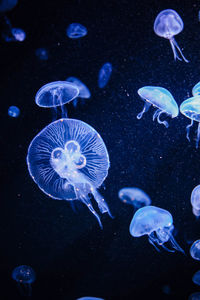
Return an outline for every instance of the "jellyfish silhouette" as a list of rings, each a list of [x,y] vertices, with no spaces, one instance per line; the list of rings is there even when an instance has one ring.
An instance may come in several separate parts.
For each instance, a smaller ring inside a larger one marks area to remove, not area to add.
[[[193,190],[191,196],[191,202],[193,214],[197,217],[199,217],[200,215],[200,185],[197,185]]]
[[[102,225],[99,216],[94,209],[90,200],[92,194],[96,201],[101,213],[107,213],[111,216],[109,209],[104,199],[97,190],[101,185],[107,176],[109,165],[109,156],[105,145],[99,134],[89,125],[81,121],[73,119],[60,119],[50,124],[41,131],[33,140],[30,145],[28,150],[27,161],[28,169],[31,176],[40,189],[50,197],[59,200],[74,200],[78,199],[82,201],[96,217],[101,227]]]
[[[130,234],[134,237],[139,237],[144,235],[148,235],[148,239],[151,244],[155,247],[158,252],[159,250],[156,245],[160,246],[169,252],[174,252],[174,250],[168,249],[164,244],[168,242],[170,243],[172,248],[183,253],[184,253],[183,249],[178,245],[173,236],[172,233],[174,229],[172,215],[166,210],[153,206],[146,206],[137,210],[133,217],[129,228]]]
[[[147,194],[142,190],[141,189],[132,187],[132,188],[121,188],[118,194],[119,197],[122,202],[127,203],[133,205],[136,209],[140,208],[144,206],[147,206],[151,204],[151,200]]]
[[[98,75],[98,84],[99,88],[104,88],[107,84],[110,79],[110,78],[112,71],[112,64],[108,62],[109,63],[105,63],[101,68]]]
[[[178,34],[183,30],[184,26],[183,22],[181,18],[176,11],[175,11],[171,9],[167,9],[162,11],[161,11],[156,18],[154,24],[154,32],[159,36],[165,38],[169,40],[173,51],[174,56],[174,60],[179,59],[177,60],[182,60],[179,56],[177,52],[177,49],[184,61],[188,63],[189,62],[184,56],[174,37],[174,36]]]
[[[72,39],[76,39],[81,38],[87,35],[87,28],[84,26],[78,23],[71,23],[68,27],[66,31],[67,36]]]
[[[32,290],[31,284],[35,281],[36,277],[35,272],[32,268],[32,267],[26,265],[22,265],[17,267],[12,271],[12,278],[17,282],[20,293],[24,296],[31,296]]]
[[[195,96],[200,96],[200,82],[199,82],[193,87],[192,91],[192,95]]]
[[[5,16],[4,17],[4,28],[2,32],[2,38],[7,42],[23,42],[25,40],[26,36],[26,34],[24,30],[20,28],[13,28],[11,23],[9,19]]]
[[[195,284],[200,286],[200,271],[199,271],[195,272],[195,273],[192,278],[193,283],[195,283]]]
[[[35,54],[38,58],[40,60],[44,61],[48,60],[49,57],[48,50],[44,48],[38,48],[37,50],[36,48]]]
[[[196,240],[195,243],[194,241],[190,248],[190,254],[193,259],[198,260],[200,261],[200,240]]]
[[[187,132],[186,136],[189,142],[190,140],[189,135],[190,131],[190,127],[192,127],[194,121],[197,121],[198,123],[197,135],[196,142],[196,148],[198,148],[199,141],[200,137],[200,96],[197,96],[189,98],[187,100],[183,101],[181,105],[180,106],[180,112],[185,116],[191,120],[191,123],[187,126],[186,127],[186,132]]]
[[[20,112],[20,109],[16,106],[10,106],[8,110],[8,115],[15,118],[19,116]]]
[[[165,113],[167,115],[173,118],[177,117],[179,113],[178,105],[177,104],[171,93],[166,89],[161,87],[151,86],[146,86],[139,89],[138,92],[139,95],[145,103],[144,106],[143,110],[137,115],[137,119],[141,119],[144,113],[147,112],[151,105],[158,108],[155,112],[153,116],[153,122],[157,117],[157,120],[159,124],[163,124],[167,129],[169,125],[167,121],[161,121],[160,118],[161,114]]]
[[[69,77],[65,80],[68,82],[72,83],[78,88],[79,92],[78,97],[75,99],[74,99],[72,103],[73,103],[74,107],[76,107],[78,102],[77,98],[81,98],[82,102],[83,103],[84,103],[84,99],[87,99],[91,97],[91,94],[88,88],[87,87],[82,81],[75,77]]]

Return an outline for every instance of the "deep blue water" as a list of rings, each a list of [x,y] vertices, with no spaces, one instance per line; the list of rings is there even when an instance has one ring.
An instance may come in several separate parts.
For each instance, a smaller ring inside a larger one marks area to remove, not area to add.
[[[21,299],[17,286],[11,277],[12,270],[18,265],[24,264],[32,266],[36,273],[37,278],[33,286],[32,299],[67,299],[71,300],[88,295],[111,299],[187,299],[190,294],[200,290],[192,281],[193,274],[200,268],[200,264],[189,256],[189,243],[200,238],[200,222],[193,216],[190,201],[190,195],[193,188],[200,183],[200,150],[195,148],[195,126],[191,131],[191,144],[186,139],[185,126],[190,122],[183,115],[169,121],[169,129],[152,121],[153,108],[140,121],[135,117],[142,109],[143,103],[137,94],[139,88],[146,85],[157,85],[169,89],[179,105],[191,94],[192,87],[200,80],[200,53],[199,48],[200,24],[198,20],[199,7],[196,0],[151,0],[126,0],[118,1],[110,0],[32,1],[21,0],[13,10],[6,14],[14,27],[21,28],[26,32],[26,40],[20,43],[6,43],[2,38],[0,44],[0,65],[1,131],[0,146],[1,150],[0,245],[0,299]],[[27,150],[30,142],[37,133],[52,121],[51,110],[37,107],[34,101],[35,94],[42,85],[51,81],[64,80],[70,76],[79,77],[90,89],[92,96],[84,105],[78,104],[75,109],[71,103],[67,106],[69,117],[81,120],[91,125],[100,133],[108,149],[111,164],[108,176],[100,192],[104,195],[112,213],[115,217],[113,220],[104,214],[101,218],[104,228],[100,229],[96,220],[86,207],[80,203],[75,203],[75,213],[68,202],[53,200],[40,191],[29,175],[26,164]],[[129,227],[133,214],[133,207],[124,205],[118,198],[118,190],[126,186],[135,186],[143,189],[151,197],[153,205],[169,210],[173,216],[177,233],[176,240],[186,252],[186,257],[180,253],[157,252],[149,243],[146,236],[135,239],[129,234]],[[171,48],[168,41],[155,35],[153,28],[154,19],[160,11],[169,8],[176,10],[183,19],[185,27],[176,39],[190,63],[174,62]],[[88,30],[87,36],[78,40],[70,40],[66,35],[66,27],[73,22],[82,23]],[[113,72],[107,86],[103,89],[98,89],[98,73],[100,68],[106,61],[113,65]],[[19,106],[21,112],[19,118],[10,118],[6,112],[11,105]],[[39,48],[48,49],[49,59],[40,61],[34,52]],[[170,295],[165,295],[162,290],[163,285],[170,285]],[[4,24],[1,16],[2,31]]]

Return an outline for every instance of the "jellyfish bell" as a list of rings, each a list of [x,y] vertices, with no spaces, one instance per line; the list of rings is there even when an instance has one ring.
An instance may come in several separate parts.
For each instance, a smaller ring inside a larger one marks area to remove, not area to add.
[[[195,96],[200,96],[200,82],[199,82],[193,87],[192,91],[192,95]]]
[[[160,115],[164,113],[172,118],[173,118],[177,117],[179,113],[179,109],[177,104],[171,93],[166,89],[161,87],[153,86],[146,86],[139,89],[138,93],[142,100],[145,102],[143,110],[137,115],[137,119],[141,119],[144,113],[147,112],[151,105],[158,108],[157,109],[153,116],[153,120],[157,119],[157,120],[159,124],[163,124],[167,129],[169,125],[167,121],[161,121],[160,119]]]
[[[87,35],[87,28],[81,24],[77,23],[71,23],[68,27],[66,31],[67,36],[72,39],[78,39],[83,37]]]
[[[151,244],[158,250],[157,246],[161,246],[166,250],[170,252],[174,252],[174,250],[168,249],[164,244],[168,242],[170,243],[172,248],[183,253],[184,253],[183,249],[178,245],[174,238],[172,234],[174,228],[172,215],[166,210],[153,206],[146,206],[137,210],[133,217],[129,228],[130,234],[134,237],[139,237],[144,235],[148,235],[148,239]]]
[[[12,271],[12,277],[18,284],[18,286],[22,295],[25,296],[31,296],[32,288],[31,289],[31,284],[35,281],[36,277],[36,276],[35,272],[32,267],[26,265],[22,265],[17,267]]]
[[[200,261],[200,240],[196,240],[195,243],[194,241],[190,248],[190,254],[193,259]]]
[[[94,209],[90,200],[91,194],[96,201],[101,213],[107,213],[111,216],[109,209],[104,199],[97,190],[102,184],[108,174],[109,164],[109,156],[105,145],[99,134],[90,126],[82,121],[71,119],[60,119],[46,126],[32,141],[28,149],[27,162],[29,172],[31,176],[40,189],[50,197],[54,199],[71,201],[77,199],[83,202],[96,217],[101,227],[102,225],[99,216]]]
[[[78,89],[79,91],[78,98],[85,99],[87,99],[91,97],[91,94],[88,88],[87,87],[82,81],[75,77],[68,77],[66,80],[66,81],[71,83],[75,85]],[[77,103],[77,98],[73,100],[73,104],[76,108]]]
[[[119,197],[122,202],[127,203],[132,205],[137,209],[143,206],[147,206],[151,204],[151,200],[147,194],[142,190],[138,188],[132,188],[121,188],[118,194]]]
[[[195,273],[192,278],[193,283],[195,283],[195,284],[200,286],[200,271],[199,271],[195,272]]]
[[[176,11],[175,11],[171,9],[167,9],[162,11],[157,15],[157,16],[154,23],[154,32],[159,36],[168,39],[170,42],[171,46],[174,56],[174,60],[178,59],[179,60],[183,60],[188,63],[189,62],[184,56],[174,37],[174,36],[178,34],[183,30],[184,26],[183,22],[181,18]],[[181,56],[180,58],[178,52],[179,52]]]
[[[100,88],[104,88],[107,84],[110,79],[112,72],[112,64],[108,62],[104,64],[99,71],[98,78],[98,87]]]
[[[199,217],[200,215],[200,185],[197,185],[193,190],[191,195],[191,199],[190,199],[192,207],[193,214],[197,217]]]

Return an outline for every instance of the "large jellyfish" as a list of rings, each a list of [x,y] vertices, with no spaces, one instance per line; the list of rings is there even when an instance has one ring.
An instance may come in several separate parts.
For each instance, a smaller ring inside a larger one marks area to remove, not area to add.
[[[99,88],[104,88],[107,84],[110,79],[112,71],[112,64],[108,62],[109,63],[105,63],[101,68],[98,75],[98,84]]]
[[[66,31],[67,36],[72,39],[76,39],[81,38],[87,35],[87,28],[81,24],[77,23],[71,23],[68,27]]]
[[[79,92],[78,98],[81,98],[83,103],[84,103],[84,99],[87,99],[91,97],[91,94],[88,88],[87,87],[82,81],[75,77],[69,77],[65,80],[68,82],[71,82],[72,83],[78,88]],[[78,102],[77,98],[75,99],[72,102],[75,108],[77,106],[77,102]]]
[[[32,288],[31,289],[31,284],[35,281],[36,277],[35,272],[32,268],[32,267],[26,265],[22,265],[17,267],[12,271],[12,277],[17,283],[20,291],[23,296],[31,296]]]
[[[184,26],[183,22],[181,18],[176,11],[175,11],[171,9],[168,9],[161,11],[156,18],[154,24],[154,31],[158,36],[163,37],[169,40],[173,51],[174,56],[174,60],[179,59],[177,60],[182,60],[181,57],[182,57],[184,61],[188,63],[189,62],[184,56],[174,37],[174,36],[178,34],[182,31]],[[180,58],[178,53],[177,53],[177,49],[178,50],[181,56]]]
[[[195,243],[194,241],[190,248],[190,254],[193,259],[200,261],[200,240],[196,240]]]
[[[174,228],[172,215],[166,210],[153,206],[145,206],[136,211],[134,215],[129,228],[130,234],[134,237],[139,237],[144,235],[148,235],[148,239],[151,244],[159,251],[156,245],[163,247],[166,250],[170,252],[174,252],[174,250],[168,249],[164,244],[168,242],[170,243],[172,248],[183,253],[184,253],[183,249],[178,245],[174,238],[172,234]]]
[[[199,82],[193,87],[192,91],[192,95],[195,96],[200,96],[200,82]]]
[[[200,271],[199,271],[195,272],[195,273],[192,278],[192,280],[195,284],[200,286]]]
[[[157,109],[153,116],[153,122],[157,117],[157,120],[159,124],[163,124],[167,129],[169,125],[167,121],[164,121],[160,120],[160,116],[164,113],[169,116],[173,118],[177,117],[179,113],[178,105],[177,104],[171,93],[166,89],[161,87],[153,86],[146,86],[139,89],[138,92],[139,95],[145,103],[144,106],[143,110],[137,115],[137,119],[141,119],[144,113],[147,112],[151,105],[158,108]]]
[[[42,191],[52,198],[59,200],[73,200],[78,199],[82,201],[96,217],[101,227],[102,225],[99,216],[94,209],[90,200],[92,194],[96,201],[101,213],[107,213],[111,216],[109,209],[104,199],[97,190],[101,185],[107,176],[109,165],[109,156],[105,145],[99,134],[90,126],[82,121],[71,119],[60,119],[46,126],[32,141],[28,149],[27,162],[30,175]]]
[[[118,195],[120,199],[121,200],[125,203],[127,203],[133,205],[136,209],[140,208],[144,206],[147,206],[151,204],[151,200],[147,194],[142,190],[138,188],[130,187],[132,188],[123,188],[119,191]]]
[[[194,121],[197,121],[198,123],[197,135],[196,142],[196,148],[198,148],[199,141],[200,137],[200,96],[196,96],[194,97],[188,98],[187,100],[183,101],[181,105],[180,106],[180,112],[184,115],[191,120],[191,122],[186,128],[186,132],[187,132],[186,136],[188,140],[189,142],[190,140],[189,135],[190,131],[190,127],[192,126]]]
[[[200,185],[197,185],[193,190],[191,196],[191,201],[193,214],[197,217],[199,217],[200,215]]]

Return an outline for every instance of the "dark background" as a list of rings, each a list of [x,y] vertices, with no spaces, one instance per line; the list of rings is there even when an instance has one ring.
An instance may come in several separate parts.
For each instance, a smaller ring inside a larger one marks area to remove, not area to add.
[[[23,28],[28,36],[24,42],[7,43],[1,38],[0,45],[0,62],[1,136],[0,141],[1,157],[0,238],[0,299],[21,299],[16,283],[11,277],[12,270],[18,265],[25,264],[32,266],[36,273],[37,278],[33,286],[32,299],[73,299],[89,295],[107,299],[187,299],[191,293],[200,291],[200,287],[193,285],[192,276],[200,267],[200,263],[192,259],[189,254],[190,243],[200,238],[200,221],[196,220],[192,213],[190,201],[191,190],[200,182],[200,160],[199,149],[195,150],[196,123],[191,131],[191,144],[186,139],[185,127],[190,121],[183,116],[169,120],[170,125],[168,129],[152,120],[153,108],[140,121],[136,119],[137,113],[141,111],[143,103],[137,94],[138,88],[147,85],[157,85],[169,89],[179,105],[191,94],[191,89],[200,79],[200,24],[198,20],[199,4],[194,0],[152,1],[144,0],[91,0],[35,1],[21,0],[12,11],[5,13],[14,27]],[[111,165],[104,186],[100,191],[104,196],[115,218],[113,220],[106,215],[101,216],[104,229],[100,229],[95,218],[83,204],[77,202],[75,213],[68,202],[52,200],[40,190],[30,177],[27,169],[26,160],[27,149],[33,137],[51,121],[51,110],[39,108],[33,100],[37,91],[43,84],[58,80],[64,80],[69,76],[79,77],[90,89],[92,96],[84,105],[79,104],[76,109],[70,103],[67,107],[69,117],[82,120],[94,127],[101,135],[108,149]],[[186,256],[177,252],[172,254],[163,250],[159,254],[148,242],[147,236],[134,239],[129,233],[129,225],[133,215],[133,208],[120,202],[118,198],[118,190],[126,186],[134,186],[144,189],[152,199],[152,204],[170,211],[174,219],[175,237],[180,246],[184,248]],[[176,39],[190,63],[174,61],[169,41],[155,35],[153,28],[154,19],[160,11],[168,8],[176,10],[182,18],[185,26]],[[100,90],[97,85],[98,71],[105,61],[113,64],[113,72],[106,89]],[[88,28],[88,36],[78,40],[71,40],[66,35],[66,27],[73,22],[79,22]],[[35,56],[35,49],[45,47],[49,52],[49,60],[41,61]],[[19,118],[12,118],[7,115],[9,105],[17,105],[21,111]],[[169,295],[162,292],[165,285],[170,287]]]

